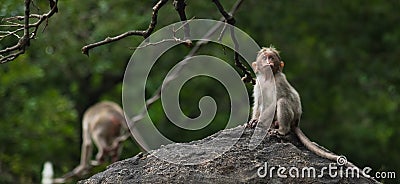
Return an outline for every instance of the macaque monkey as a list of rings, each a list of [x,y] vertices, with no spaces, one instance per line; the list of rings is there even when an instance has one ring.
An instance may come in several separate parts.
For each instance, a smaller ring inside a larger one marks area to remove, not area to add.
[[[107,156],[110,157],[112,162],[117,161],[121,150],[120,147],[120,143],[127,139],[130,135],[128,130],[123,111],[119,105],[113,102],[104,101],[96,104],[87,109],[83,116],[82,127],[83,139],[80,164],[70,173],[63,177],[66,178],[76,175],[80,175],[92,166],[103,164]],[[92,153],[92,140],[97,147],[98,151],[95,161],[91,161]]]
[[[252,118],[248,123],[247,126],[251,127],[255,127],[257,123],[265,121],[263,117],[263,110],[267,105],[265,101],[263,101],[263,93],[267,92],[267,87],[265,83],[263,83],[268,77],[268,67],[270,67],[275,78],[276,90],[276,109],[272,125],[270,130],[272,134],[276,134],[279,136],[285,136],[292,130],[300,140],[309,150],[322,157],[335,161],[340,157],[325,151],[318,147],[306,137],[299,127],[300,118],[302,113],[301,101],[298,92],[290,85],[282,71],[284,66],[284,62],[281,59],[278,52],[275,48],[271,47],[269,48],[262,48],[258,53],[256,61],[252,63],[253,70],[255,71],[257,79],[254,88],[254,102]],[[353,166],[349,161],[347,166]]]

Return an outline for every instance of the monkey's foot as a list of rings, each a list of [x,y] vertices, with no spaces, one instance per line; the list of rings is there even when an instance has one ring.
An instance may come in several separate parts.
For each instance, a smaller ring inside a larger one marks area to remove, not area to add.
[[[78,166],[70,172],[64,175],[63,178],[66,179],[76,176],[82,176],[88,173],[89,172],[89,168],[88,166],[84,166],[80,165]]]
[[[253,128],[255,128],[258,123],[258,120],[257,119],[253,119],[249,121],[248,121],[246,125],[246,127]]]
[[[98,166],[102,164],[102,162],[95,160],[91,160],[90,163],[92,166]]]
[[[268,132],[271,136],[276,136],[280,135],[277,130],[278,129],[270,128],[269,127]]]
[[[279,122],[276,120],[275,119],[271,125],[271,128],[274,129],[279,129]]]
[[[287,139],[287,137],[289,134],[290,133],[286,134],[280,134],[278,131],[278,129],[270,129],[272,128],[268,129],[268,133],[272,136],[275,136],[281,139]]]

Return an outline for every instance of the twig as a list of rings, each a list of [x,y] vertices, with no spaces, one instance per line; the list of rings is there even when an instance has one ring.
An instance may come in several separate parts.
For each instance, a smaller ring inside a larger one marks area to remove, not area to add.
[[[20,16],[8,17],[1,20],[7,23],[7,24],[0,25],[2,27],[17,28],[12,31],[3,31],[4,35],[0,35],[0,40],[6,37],[10,36],[14,36],[20,40],[14,45],[1,50],[0,51],[0,64],[6,63],[15,59],[20,55],[23,54],[30,43],[30,40],[35,38],[37,31],[42,23],[46,20],[46,25],[49,18],[55,14],[58,10],[57,5],[58,0],[51,0],[53,3],[50,10],[46,13],[41,15],[35,14],[30,14],[30,6],[32,2],[31,0],[25,0],[24,4],[25,8],[24,15]],[[29,18],[36,18],[37,20],[34,24],[30,24]],[[19,23],[13,21],[23,21],[23,24]],[[17,34],[23,32],[21,37]],[[30,32],[30,28],[34,29]]]
[[[16,16],[12,17],[9,17],[5,18],[4,17],[2,21],[12,21],[18,20],[21,21],[25,19],[25,16]],[[35,14],[31,14],[30,13],[29,18],[34,18],[39,19],[41,15]],[[9,22],[11,23],[13,22]],[[13,24],[15,24],[14,22]],[[18,23],[17,25],[19,25]]]
[[[14,36],[19,39],[22,38],[16,33],[23,30],[23,28],[20,28],[14,31],[0,31],[0,40],[1,40],[6,37],[11,36],[11,35]]]
[[[157,4],[153,7],[153,10],[151,20],[147,29],[145,30],[132,30],[113,37],[108,37],[105,39],[101,41],[90,44],[85,46],[81,49],[83,54],[88,55],[90,50],[96,47],[103,45],[120,40],[126,37],[135,35],[138,36],[142,36],[145,38],[149,37],[154,30],[157,23],[157,20],[158,12],[168,0],[159,0]]]
[[[175,38],[165,39],[155,42],[149,42],[144,45],[136,47],[131,47],[131,49],[140,49],[150,46],[155,46],[163,43],[170,42],[182,43],[186,45],[190,45],[191,43],[190,41],[190,44],[187,40],[183,40],[179,38],[173,37]]]
[[[201,46],[208,43],[207,38],[208,38],[215,33],[215,31],[220,27],[218,26],[214,26],[202,37],[205,39],[200,39],[202,40],[196,42],[195,46],[194,46],[186,57],[191,57],[197,53]],[[235,4],[233,6],[230,12],[231,15],[235,14],[238,9],[241,5],[243,1],[244,0],[237,0]],[[219,19],[221,20],[219,21],[227,20],[223,17]]]
[[[235,23],[236,22],[234,18],[231,14],[226,12],[223,7],[220,3],[219,0],[212,0],[215,5],[216,5],[218,9],[225,19],[227,23],[230,23],[228,24],[234,25]]]
[[[173,4],[180,17],[181,21],[187,21],[187,19],[185,11],[186,3],[185,4],[184,0],[174,0]],[[187,46],[191,46],[192,44],[192,42],[190,40],[190,29],[189,25],[185,23],[183,26],[184,26],[184,40],[187,40],[191,42],[187,44],[189,45]]]
[[[235,49],[234,56],[235,66],[237,66],[244,74],[243,78],[242,76],[242,81],[246,82],[247,83],[251,82],[254,86],[255,85],[255,81],[248,69],[249,68],[246,68],[244,64],[240,61],[239,57],[239,53],[236,51],[239,50],[239,45],[235,35],[234,27],[230,27],[230,31],[232,40],[234,44]]]
[[[186,45],[187,46],[191,46],[192,44],[191,40],[189,39],[181,39],[176,36],[176,34],[180,29],[185,28],[185,27],[188,23],[194,19],[193,17],[192,19],[185,21],[184,24],[183,24],[176,29],[174,27],[172,31],[173,33],[173,37],[168,39],[164,39],[160,41],[154,42],[146,42],[148,43],[141,46],[135,47],[130,48],[133,49],[138,49],[145,48],[145,47],[158,45],[163,43],[168,42],[182,43]]]

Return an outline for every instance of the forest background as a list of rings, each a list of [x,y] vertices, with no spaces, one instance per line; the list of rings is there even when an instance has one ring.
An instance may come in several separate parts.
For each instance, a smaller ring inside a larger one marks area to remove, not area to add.
[[[348,159],[360,167],[369,166],[375,171],[393,171],[400,174],[400,118],[399,114],[400,90],[400,2],[395,0],[382,0],[320,1],[306,0],[260,1],[250,0],[244,2],[235,14],[236,26],[245,31],[262,46],[274,45],[281,51],[287,77],[300,94],[304,111],[301,122],[302,129],[310,139],[336,153],[346,155]],[[84,111],[91,105],[102,100],[111,100],[121,104],[122,78],[133,49],[143,41],[143,37],[131,37],[91,50],[89,58],[79,50],[85,45],[133,29],[146,29],[149,23],[153,6],[157,1],[100,0],[96,1],[67,0],[58,2],[59,12],[50,19],[47,26],[31,43],[25,54],[12,61],[0,66],[0,183],[36,183],[40,181],[43,162],[51,161],[58,177],[74,168],[79,162],[81,142],[81,119]],[[203,138],[223,129],[230,112],[229,97],[221,84],[212,78],[198,77],[185,84],[180,94],[181,107],[188,116],[196,117],[199,113],[197,103],[202,96],[210,95],[218,102],[218,112],[212,123],[204,129],[197,131],[182,130],[170,123],[164,114],[160,101],[148,109],[152,119],[160,131],[169,138],[178,142],[186,142]],[[164,54],[153,68],[146,87],[148,98],[159,87],[168,71],[191,49],[180,44]],[[187,17],[219,20],[221,16],[214,4],[209,1],[187,0]],[[203,47],[199,53],[219,57],[234,67],[233,52],[217,44],[210,43]],[[23,1],[0,0],[0,18],[24,14]],[[160,10],[156,30],[180,20],[171,2]],[[128,158],[137,154],[140,150],[133,140],[125,141],[122,158]],[[36,4],[39,12],[48,9],[48,1],[37,0]],[[231,8],[235,1],[220,1],[226,9]],[[14,40],[2,39],[0,43],[1,50]],[[250,95],[253,85],[246,84]],[[396,181],[387,179],[388,183]]]

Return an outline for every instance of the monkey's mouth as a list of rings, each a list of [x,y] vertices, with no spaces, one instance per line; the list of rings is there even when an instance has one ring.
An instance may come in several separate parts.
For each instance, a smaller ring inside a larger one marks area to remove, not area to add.
[[[273,62],[269,62],[267,61],[264,66],[270,66],[272,69],[274,67],[274,63]]]
[[[272,62],[268,62],[263,66],[268,67],[269,66],[273,72],[274,71],[276,70],[275,64]]]

